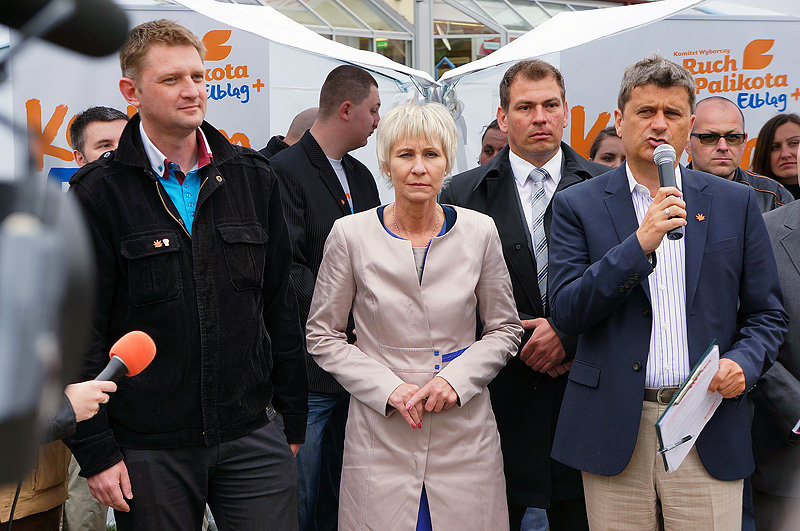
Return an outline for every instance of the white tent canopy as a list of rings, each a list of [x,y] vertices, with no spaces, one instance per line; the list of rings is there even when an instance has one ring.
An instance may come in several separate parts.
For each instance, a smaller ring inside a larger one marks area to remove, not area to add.
[[[686,67],[695,77],[698,99],[714,95],[726,97],[737,104],[745,116],[749,137],[742,163],[747,166],[760,126],[777,112],[800,112],[800,65],[796,60],[797,33],[800,29],[800,2],[787,4],[780,0],[763,0],[756,6],[744,1],[664,0],[643,4],[560,14],[486,57],[445,73],[440,79],[443,100],[458,118],[460,146],[454,173],[475,167],[480,148],[480,131],[495,117],[499,103],[498,87],[503,74],[514,63],[525,58],[540,58],[559,68],[565,78],[569,123],[562,139],[586,157],[592,141],[602,128],[612,125],[619,84],[625,67],[655,52]]]
[[[637,5],[591,10],[560,13],[510,43],[487,56],[449,71],[441,76],[440,81],[444,86],[467,74],[491,67],[532,57],[540,57],[613,35],[657,21],[699,4],[704,0],[663,0]]]
[[[303,26],[268,6],[220,3],[213,0],[175,0],[192,10],[236,28],[255,34],[276,43],[337,60],[358,65],[396,79],[412,79],[421,86],[437,85],[428,73],[405,66],[377,53],[357,49],[328,39]]]

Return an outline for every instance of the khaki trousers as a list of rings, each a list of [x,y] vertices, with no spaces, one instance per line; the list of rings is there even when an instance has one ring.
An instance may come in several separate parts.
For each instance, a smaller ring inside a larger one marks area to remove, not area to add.
[[[594,531],[654,531],[667,530],[741,531],[741,521],[743,480],[721,481],[707,474],[694,447],[679,468],[671,474],[665,471],[662,457],[657,454],[658,444],[654,423],[667,406],[652,402],[644,402],[638,436],[632,458],[623,472],[615,476],[603,476],[582,472],[583,482],[590,529]]]

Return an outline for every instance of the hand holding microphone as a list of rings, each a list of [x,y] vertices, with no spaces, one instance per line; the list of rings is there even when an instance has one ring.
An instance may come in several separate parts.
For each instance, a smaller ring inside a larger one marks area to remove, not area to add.
[[[64,392],[72,407],[75,415],[75,421],[80,422],[90,419],[99,412],[101,404],[107,403],[110,397],[108,393],[113,393],[117,388],[116,384],[111,381],[87,381],[68,385]]]
[[[660,186],[639,228],[636,232],[639,242],[645,254],[649,255],[659,247],[665,235],[671,240],[683,238],[682,227],[686,225],[686,205],[682,198],[682,192],[676,187],[674,163],[676,159],[675,150],[668,144],[662,144],[655,149],[654,160],[658,167]]]
[[[116,391],[116,383],[123,375],[135,376],[145,369],[153,360],[156,352],[155,344],[149,335],[140,331],[133,331],[124,335],[111,347],[109,355],[110,361],[102,372],[92,381],[83,382],[67,386],[65,393],[71,404],[75,413],[77,422],[89,419],[99,412],[100,405],[108,402],[110,397],[107,393]]]
[[[89,419],[99,413],[101,405],[107,403],[110,398],[109,393],[115,392],[117,388],[116,383],[123,375],[134,376],[146,368],[153,359],[156,351],[154,341],[144,332],[135,331],[127,334],[118,340],[112,347],[110,353],[111,360],[98,377],[93,380],[68,385],[63,393],[70,405],[64,403],[56,414],[48,417],[47,441],[66,437],[75,432],[75,424]]]

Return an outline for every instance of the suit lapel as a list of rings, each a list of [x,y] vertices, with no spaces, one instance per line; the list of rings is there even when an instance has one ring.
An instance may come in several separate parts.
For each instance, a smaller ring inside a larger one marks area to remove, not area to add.
[[[711,221],[709,217],[712,200],[712,194],[704,191],[705,183],[681,167],[682,179],[682,189],[687,207],[687,224],[684,229],[685,239],[685,261],[686,303],[687,315],[690,311],[695,295],[701,269],[707,235],[708,226]]]
[[[621,243],[638,229],[638,223],[631,196],[625,165],[623,164],[614,171],[610,178],[605,190],[606,195],[604,199],[604,203],[609,215],[619,243]],[[650,300],[649,283],[643,280],[640,284]]]
[[[792,213],[785,221],[784,226],[786,230],[780,241],[788,257],[798,274],[800,274],[800,229],[800,208],[794,207],[790,207],[794,209]]]
[[[351,213],[344,190],[341,185],[335,172],[323,151],[309,131],[306,132],[299,142],[303,146],[312,165],[318,169],[318,175],[332,195],[336,203],[343,215],[347,215]]]
[[[525,219],[521,210],[513,173],[508,158],[508,146],[496,158],[503,157],[494,168],[487,173],[484,179],[487,202],[486,214],[493,218],[497,227],[498,231],[505,242],[517,242],[525,247],[525,252],[508,253],[506,257],[509,268],[513,270],[517,278],[533,280],[521,282],[530,306],[535,309],[537,315],[544,315],[538,286],[535,260],[530,249],[530,238]]]

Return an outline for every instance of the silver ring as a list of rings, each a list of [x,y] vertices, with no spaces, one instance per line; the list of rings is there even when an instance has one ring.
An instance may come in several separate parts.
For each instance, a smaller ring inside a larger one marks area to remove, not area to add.
[[[670,210],[668,206],[664,211],[668,218],[670,217]]]

